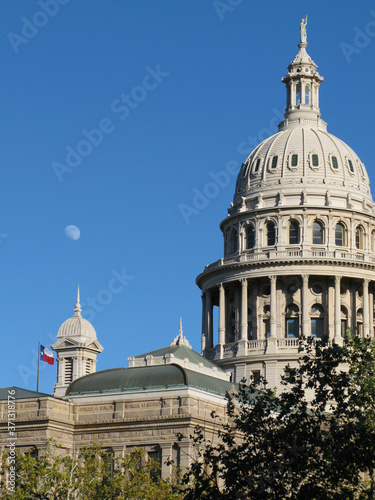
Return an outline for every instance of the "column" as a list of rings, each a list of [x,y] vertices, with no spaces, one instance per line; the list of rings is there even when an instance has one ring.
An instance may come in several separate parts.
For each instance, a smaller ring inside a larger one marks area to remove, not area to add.
[[[172,473],[172,466],[167,464],[172,458],[172,445],[168,444],[161,449],[161,477],[164,479],[170,478]]]
[[[374,294],[372,289],[370,290],[369,288],[369,334],[372,338],[374,335],[374,306],[373,308],[374,302]]]
[[[222,282],[219,286],[219,325],[218,329],[219,337],[219,344],[225,344],[225,291]]]
[[[335,280],[334,311],[334,318],[335,330],[334,339],[335,343],[340,345],[342,344],[341,325],[341,309],[340,294],[341,276],[335,276]]]
[[[302,275],[302,335],[306,337],[310,335],[310,330],[309,325],[310,321],[308,309],[308,285],[309,275]]]
[[[206,299],[204,294],[203,293],[201,297],[202,301],[202,323],[201,344],[201,352],[203,355],[203,353],[206,348],[207,341],[206,320]]]
[[[364,278],[363,283],[363,333],[365,338],[369,337],[369,280]]]
[[[241,340],[247,340],[248,336],[248,331],[247,333],[248,327],[248,310],[247,287],[247,279],[243,279],[241,280],[242,286],[242,294],[241,299],[242,297],[241,306]]]
[[[276,283],[277,277],[274,275],[269,277],[271,285],[270,288],[271,288],[270,295],[270,338],[276,338],[276,331],[277,319],[276,321],[277,313],[277,309],[276,311],[277,306],[276,287]]]
[[[206,339],[207,339],[206,343],[206,347],[209,349],[213,347],[212,323],[212,309],[211,296],[211,292],[212,291],[208,290],[205,292],[206,300]]]

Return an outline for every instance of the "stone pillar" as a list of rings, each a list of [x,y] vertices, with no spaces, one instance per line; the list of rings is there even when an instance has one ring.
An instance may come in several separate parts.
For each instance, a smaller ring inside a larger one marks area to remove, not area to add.
[[[374,335],[374,294],[372,289],[370,290],[369,291],[369,334],[372,338]]]
[[[241,332],[240,339],[238,345],[237,356],[247,356],[248,334],[248,305],[247,288],[248,284],[246,278],[241,280],[242,287],[241,302]],[[237,374],[236,377],[237,380]]]
[[[206,348],[207,341],[206,320],[206,299],[204,294],[203,293],[201,297],[202,301],[202,323],[201,344],[201,354],[202,352],[202,355]]]
[[[369,337],[369,280],[364,278],[363,283],[363,334],[365,338]]]
[[[248,336],[248,331],[247,333],[248,327],[248,310],[247,287],[247,279],[242,279],[241,281],[242,285],[241,316],[241,340],[247,340]]]
[[[308,307],[308,285],[309,275],[302,275],[302,335],[306,337],[310,336],[310,329],[309,327],[310,325]]]
[[[340,294],[341,276],[335,276],[335,290],[334,309],[335,327],[334,342],[339,345],[342,345],[341,324],[341,309]]]
[[[172,445],[168,444],[161,449],[161,475],[163,479],[167,479],[171,477],[172,470],[172,466],[167,464],[166,462],[171,460],[172,458]]]
[[[277,296],[276,285],[277,277],[274,275],[269,277],[271,285],[270,298],[270,338],[276,338],[277,315]]]
[[[223,285],[222,282],[219,286],[219,325],[218,329],[219,337],[219,344],[222,344],[221,345],[225,343],[225,290]]]
[[[206,300],[206,340],[207,338],[206,347],[209,349],[213,347],[212,322],[212,309],[211,296],[211,292],[212,291],[208,290],[205,292]]]

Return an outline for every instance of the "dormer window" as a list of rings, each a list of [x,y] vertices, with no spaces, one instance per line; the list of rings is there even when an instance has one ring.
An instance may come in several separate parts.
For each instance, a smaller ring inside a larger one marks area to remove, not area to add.
[[[271,169],[274,170],[276,169],[278,161],[278,156],[274,156],[272,159]]]
[[[350,159],[348,160],[349,168],[351,173],[354,173],[354,167],[352,162]]]
[[[260,166],[261,159],[259,157],[256,161],[254,168],[254,173],[258,173]]]
[[[319,167],[319,158],[317,154],[312,154],[312,166],[315,167]]]
[[[331,157],[332,161],[332,165],[333,169],[337,170],[338,168],[338,161],[336,156],[333,156]]]
[[[292,154],[291,159],[291,166],[293,167],[297,167],[298,163],[298,154]]]

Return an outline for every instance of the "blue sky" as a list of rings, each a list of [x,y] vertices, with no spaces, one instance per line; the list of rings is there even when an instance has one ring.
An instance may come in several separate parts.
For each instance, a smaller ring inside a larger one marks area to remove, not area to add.
[[[0,186],[0,251],[2,352],[0,366],[1,386],[15,385],[35,390],[36,382],[36,353],[38,338],[47,347],[53,343],[60,324],[73,314],[77,285],[80,285],[84,314],[90,319],[105,350],[98,358],[97,370],[127,365],[127,357],[168,345],[178,332],[179,319],[182,315],[184,332],[195,349],[200,351],[201,297],[194,280],[207,264],[223,257],[223,242],[218,223],[225,218],[234,191],[236,172],[255,144],[272,133],[284,113],[285,89],[281,81],[298,49],[300,19],[308,14],[308,52],[325,78],[320,91],[322,118],[328,122],[328,131],[348,142],[365,164],[374,186],[374,144],[375,8],[374,1],[344,2],[205,0],[119,0],[1,1],[0,6],[1,113]],[[39,390],[51,393],[56,377],[56,368],[43,363]],[[81,238],[74,240],[66,237],[65,226],[78,226]],[[203,200],[198,193],[209,193]]]

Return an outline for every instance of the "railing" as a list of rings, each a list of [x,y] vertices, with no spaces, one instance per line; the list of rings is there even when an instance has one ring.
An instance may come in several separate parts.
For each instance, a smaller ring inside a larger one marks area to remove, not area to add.
[[[344,260],[351,261],[375,263],[375,256],[364,252],[340,250],[329,251],[324,249],[311,248],[309,249],[286,249],[280,250],[254,251],[243,252],[237,255],[228,257],[229,258],[221,259],[211,264],[206,266],[206,270],[222,266],[223,265],[251,261],[281,260],[284,259],[303,259],[307,258],[326,259],[334,259],[340,261]]]
[[[267,340],[251,340],[249,341],[248,342],[248,350],[264,350],[266,347]]]
[[[297,338],[289,338],[285,339],[278,339],[278,347],[281,348],[292,348],[299,347],[299,339]]]

